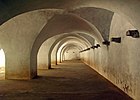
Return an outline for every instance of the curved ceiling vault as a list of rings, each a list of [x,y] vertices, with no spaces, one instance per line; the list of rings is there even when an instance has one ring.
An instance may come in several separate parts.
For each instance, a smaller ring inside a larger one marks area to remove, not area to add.
[[[91,40],[88,39],[90,36],[86,35],[86,37],[81,35],[83,35],[82,33],[81,34],[79,33],[79,34],[73,34],[73,33],[63,34],[63,35],[61,35],[61,37],[60,37],[52,44],[52,46],[50,47],[49,54],[51,54],[52,51],[56,45],[56,44],[58,44],[59,42],[58,49],[60,48],[60,46],[67,42],[68,40],[73,38],[73,39],[79,39],[81,41],[81,43],[84,43],[86,47],[89,47],[92,46],[93,43],[95,42],[93,41],[94,39],[93,38]],[[79,34],[80,34],[80,35]]]
[[[65,0],[31,0],[12,0],[1,0],[0,3],[1,8],[0,9],[1,14],[0,17],[0,24],[4,23],[4,22],[13,17],[22,13],[34,10],[41,9],[62,9],[71,10],[86,7],[95,7],[107,9],[114,12],[124,15],[136,28],[140,29],[140,24],[139,26],[140,18],[139,20],[140,13],[138,11],[140,3],[139,0],[120,0],[99,0],[69,0],[71,1]],[[19,10],[14,10],[17,9]]]
[[[63,34],[54,36],[46,40],[41,46],[39,50],[39,52],[41,53],[40,49],[41,50],[42,50],[41,48],[45,46],[46,50],[47,49],[49,50],[45,52],[48,52],[47,55],[43,55],[46,56],[49,58],[48,61],[48,66],[51,66],[51,55],[54,48],[55,48],[55,53],[56,55],[58,50],[63,44],[65,45],[70,44],[77,45],[80,50],[83,50],[85,48],[91,47],[94,42],[94,38],[90,37],[92,36],[86,35],[83,33],[77,33],[79,34],[73,33],[65,33]],[[90,39],[92,40],[89,40]]]
[[[55,15],[52,19],[51,18],[48,22],[44,27],[36,39],[34,43],[34,47],[36,47],[38,49],[43,42],[47,39],[55,35],[58,35],[64,33],[77,32],[81,32],[86,33],[92,36],[94,36],[94,37],[97,41],[102,42],[103,40],[103,39],[100,33],[95,26],[89,23],[83,19],[73,14],[65,14],[63,15]]]
[[[84,50],[82,49],[86,48],[86,46],[80,42],[78,41],[74,41],[68,40],[70,41],[67,41],[57,49],[61,51],[61,52],[65,49],[63,48],[67,48],[69,46],[74,46],[78,48],[80,49],[78,50]]]
[[[103,39],[100,34],[98,30],[92,25],[88,23],[84,20],[79,17],[72,14],[68,14],[64,15],[56,15],[51,19],[49,21],[44,27],[36,39],[33,46],[33,49],[36,49],[38,52],[38,50],[43,42],[47,39],[55,35],[58,35],[63,33],[76,32],[83,32],[94,36],[96,40],[102,42],[103,40]]]
[[[58,48],[57,46],[58,50],[62,45],[66,44],[65,45],[71,42],[71,43],[75,44],[74,43],[80,42],[78,43],[82,44],[82,48],[84,48],[82,49],[90,47],[90,45],[88,45],[85,41],[75,37],[68,37],[62,40],[58,43]]]
[[[71,44],[75,45],[80,46],[81,49],[80,50],[87,48],[87,46],[82,43],[78,40],[72,39],[70,39],[63,44],[65,45],[60,45],[64,47],[65,46]],[[59,48],[60,48],[60,47],[59,46]]]
[[[79,50],[83,50],[85,48],[89,47],[94,44],[95,41],[94,38],[86,34],[82,33],[64,33],[66,34],[62,34],[61,37],[60,37],[54,42],[50,48],[48,55],[48,58],[52,58],[51,57],[52,52],[54,49],[55,47],[56,49],[55,54],[56,56],[59,50],[61,52],[64,46],[65,47],[67,44],[68,46],[68,41],[72,41],[70,40],[75,39],[76,42],[77,40],[81,41],[80,44],[83,43],[83,45],[79,46],[81,45],[77,45],[77,48],[78,46]],[[51,59],[48,61],[48,65],[51,66]],[[70,44],[75,46],[75,43],[72,43]]]
[[[43,33],[47,33],[48,37],[51,37],[50,34],[54,35],[56,32],[54,32],[55,27],[57,27],[61,29],[61,31],[57,30],[55,31],[59,31],[56,33],[60,34],[60,33],[76,31],[79,31],[92,34],[93,32],[95,37],[95,38],[101,42],[104,40],[108,40],[109,34],[109,29],[112,17],[114,12],[116,12],[120,14],[125,16],[130,22],[138,28],[138,25],[135,24],[140,21],[135,21],[134,22],[134,17],[138,17],[139,13],[131,12],[130,14],[130,11],[137,10],[135,9],[139,7],[137,5],[133,6],[134,3],[140,4],[139,3],[137,0],[134,0],[133,2],[130,0],[126,2],[122,1],[120,2],[120,0],[110,2],[110,0],[103,1],[103,0],[98,1],[96,0],[73,0],[69,1],[65,0],[61,0],[57,1],[58,0],[53,1],[49,0],[41,0],[31,1],[33,0],[27,1],[28,0],[20,1],[20,2],[17,0],[14,1],[10,0],[6,0],[8,1],[2,0],[4,1],[0,1],[1,8],[0,9],[1,13],[0,18],[1,18],[0,22],[1,24],[8,20],[9,19],[22,13],[24,13],[30,11],[41,9],[63,9],[64,11],[63,15],[55,15],[48,23],[43,29],[40,34],[37,38],[34,44],[33,49],[36,45],[38,51],[39,45],[40,44],[41,44],[46,40],[46,35],[45,37]],[[130,8],[129,11],[127,6],[123,6],[123,11],[121,8],[120,4],[130,5],[131,9]],[[68,20],[64,23],[65,22],[62,22],[60,25],[60,20],[62,21],[62,19]],[[69,23],[72,24],[70,25],[65,27],[65,23]],[[43,42],[41,43],[37,43],[39,42],[37,41],[41,39]],[[96,22],[97,20],[102,22],[103,23],[98,23]],[[56,26],[52,23],[57,23],[58,21],[59,25],[58,23]],[[80,24],[80,27],[75,27],[78,26],[77,24]],[[60,27],[57,26],[62,25],[63,27],[64,28]],[[131,17],[133,17],[133,21],[132,22]],[[109,6],[108,8],[108,5],[112,5],[111,7]],[[15,8],[18,8],[18,10],[15,10]],[[90,15],[92,15],[92,18],[90,18]],[[140,18],[135,18],[137,20]],[[42,34],[44,36],[41,38]],[[72,26],[74,25],[75,23],[75,26]],[[25,6],[26,4],[26,8]],[[73,20],[73,24],[72,22]],[[69,30],[68,28],[69,26]]]
[[[69,43],[73,44],[71,43],[75,44],[80,43],[78,44],[82,47],[80,48],[86,48],[91,46],[91,44],[90,44],[83,38],[79,36],[72,34],[65,34],[63,35],[56,40],[51,46],[49,49],[48,57],[49,59],[53,50],[56,46],[58,44],[56,52],[57,52],[60,47],[65,44],[65,45]]]
[[[73,44],[69,43],[70,44],[66,44],[65,47],[64,45],[61,51],[65,51],[68,47],[74,47],[78,48],[79,51],[82,50],[82,47],[78,45],[78,42],[77,44]]]
[[[90,34],[88,35],[94,36],[96,40],[102,42],[103,40],[102,36],[101,35],[97,29],[97,28],[93,26],[95,25],[92,25],[83,19],[79,17],[72,14],[66,14],[62,15],[56,15],[48,21],[48,22],[44,27],[36,39],[33,45],[31,54],[31,62],[36,61],[35,58],[36,60],[35,56],[36,58],[39,49],[43,42],[49,38],[55,35],[59,35],[63,33],[76,32],[81,33],[79,32]],[[35,60],[32,61],[32,59],[33,59]]]
[[[62,39],[60,43],[59,42],[55,45],[60,44],[62,44],[61,46],[59,45],[55,47],[57,47],[54,52],[52,48],[50,48],[49,52],[47,56],[48,56],[48,67],[51,68],[51,61],[52,59],[51,60],[52,51],[53,51],[56,57],[59,49],[60,53],[59,51],[60,55],[61,58],[61,52],[62,54],[64,50],[65,51],[66,48],[71,47],[75,47],[80,51],[87,47],[88,46],[84,44],[86,43],[83,43],[86,42],[82,40],[78,38],[72,37],[67,37],[69,38],[64,38],[63,41]],[[81,41],[82,41],[83,41],[82,43]],[[46,56],[45,54],[44,56]],[[59,46],[61,47],[58,47]]]

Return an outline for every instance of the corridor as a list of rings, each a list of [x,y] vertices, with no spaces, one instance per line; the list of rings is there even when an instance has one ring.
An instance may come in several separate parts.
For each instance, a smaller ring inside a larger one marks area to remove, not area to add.
[[[135,100],[140,100],[140,28],[140,0],[0,0],[0,100],[4,100],[8,99],[15,100],[35,100],[43,99],[54,100],[119,100],[131,100],[131,98]]]
[[[79,60],[75,60],[73,61],[64,61],[64,62],[57,65],[52,66],[52,69],[48,70],[38,70],[38,77],[32,80],[27,81],[21,80],[10,80],[0,81],[0,100],[133,100],[130,98],[113,85],[88,66],[83,63]]]

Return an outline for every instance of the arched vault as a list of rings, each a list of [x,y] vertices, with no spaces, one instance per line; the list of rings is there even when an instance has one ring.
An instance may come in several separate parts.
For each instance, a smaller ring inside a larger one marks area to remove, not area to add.
[[[42,49],[39,50],[39,56],[40,55],[48,58],[45,59],[48,59],[48,63],[46,62],[47,63],[42,65],[47,65],[49,69],[51,65],[51,55],[54,48],[54,47],[57,48],[55,54],[56,54],[61,45],[65,44],[63,43],[68,43],[66,42],[71,40],[72,41],[79,41],[80,45],[82,42],[83,46],[83,50],[85,48],[91,47],[94,43],[94,38],[93,38],[90,36],[83,33],[76,33],[78,34],[74,33],[76,34],[72,33],[64,33],[66,34],[62,34],[58,36],[53,36],[55,37],[50,38],[46,41],[44,42],[46,43],[42,43],[44,44],[39,48],[42,48],[43,45],[43,48],[45,47],[45,48],[50,50],[48,51],[46,51],[45,49]],[[50,41],[52,40],[55,40],[51,45],[49,41]],[[42,53],[40,52],[44,53],[42,52],[45,50],[45,52],[45,54],[40,54]],[[57,46],[55,45],[60,44]],[[41,51],[40,50],[43,50],[43,51]],[[57,55],[52,55],[55,56]],[[92,40],[89,40],[90,39]],[[49,53],[46,53],[47,52]]]

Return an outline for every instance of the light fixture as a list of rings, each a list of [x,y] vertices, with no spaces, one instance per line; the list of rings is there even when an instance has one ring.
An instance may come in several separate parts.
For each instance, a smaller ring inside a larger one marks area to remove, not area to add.
[[[121,43],[121,37],[112,37],[111,40],[112,42]]]
[[[99,46],[101,45],[97,44],[93,47],[96,48],[101,47]]]
[[[105,45],[109,46],[110,44],[110,42],[106,40],[105,41],[101,43],[104,45]]]
[[[86,51],[91,49],[89,48],[87,48]]]
[[[126,36],[130,36],[134,38],[139,38],[140,36],[139,35],[139,31],[137,30],[129,30],[126,32]]]
[[[90,48],[86,48],[88,49],[85,49],[81,51],[80,52],[80,53],[85,51],[90,50]]]
[[[98,47],[100,47],[100,45],[98,44],[95,45]]]
[[[95,47],[93,46],[90,48],[95,49]]]

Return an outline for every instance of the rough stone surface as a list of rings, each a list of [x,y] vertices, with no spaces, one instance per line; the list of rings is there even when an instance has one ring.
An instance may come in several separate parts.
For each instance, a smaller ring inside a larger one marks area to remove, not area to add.
[[[124,19],[119,16],[118,14],[114,14],[111,26],[110,33],[110,42],[112,37],[121,37],[121,43],[119,43],[111,42],[110,46],[107,47],[103,45],[101,45],[101,48],[95,49],[82,53],[81,56],[85,62],[109,80],[114,84],[124,91],[126,93],[132,97],[137,100],[139,100],[139,77],[137,77],[139,74],[139,52],[138,52],[140,48],[137,46],[139,42],[139,39],[128,37],[126,35],[127,30],[131,29],[135,29],[133,25],[132,25]]]

